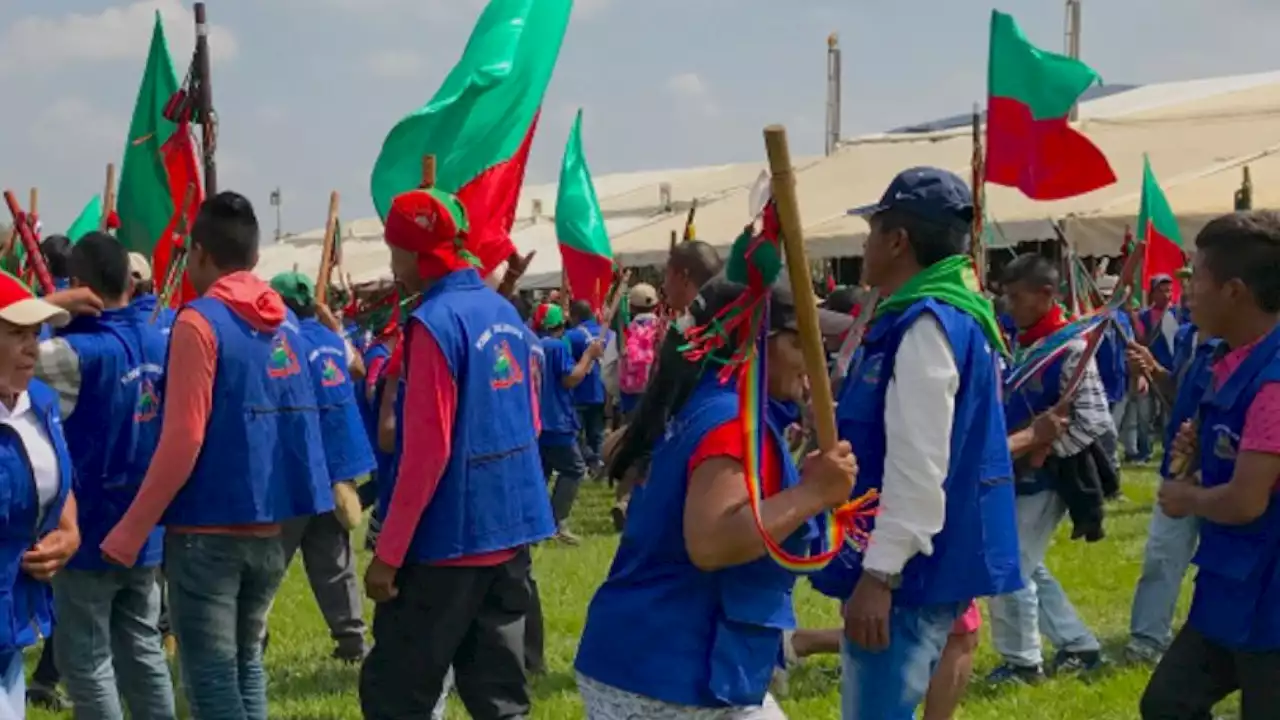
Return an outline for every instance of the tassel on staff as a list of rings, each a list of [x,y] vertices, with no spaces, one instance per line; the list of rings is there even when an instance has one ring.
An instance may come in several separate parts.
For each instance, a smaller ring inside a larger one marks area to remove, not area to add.
[[[179,292],[187,263],[188,254],[189,208],[195,197],[196,191],[196,183],[188,183],[182,204],[177,210],[178,216],[173,238],[170,241],[174,250],[168,263],[156,306],[153,310],[149,321],[153,323],[157,321],[162,308],[168,307],[174,295]]]

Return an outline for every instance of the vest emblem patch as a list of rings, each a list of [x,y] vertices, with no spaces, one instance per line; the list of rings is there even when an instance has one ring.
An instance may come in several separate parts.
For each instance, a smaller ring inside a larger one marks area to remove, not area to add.
[[[160,401],[153,382],[148,378],[142,378],[140,392],[134,415],[134,423],[144,423],[155,419],[158,415]]]
[[[1223,460],[1234,461],[1237,457],[1240,437],[1225,425],[1218,425],[1214,427],[1215,437],[1213,450],[1215,457]]]
[[[884,356],[883,353],[877,353],[864,358],[860,365],[856,370],[862,382],[869,385],[878,385],[881,379],[883,360]]]
[[[268,364],[268,375],[272,378],[282,378],[297,374],[300,370],[297,358],[286,337],[283,333],[277,333],[273,339],[273,344]]]
[[[324,360],[321,373],[321,386],[329,388],[340,386],[346,381],[346,376],[333,358],[327,356]]]
[[[524,374],[507,341],[503,340],[497,346],[497,355],[493,367],[491,383],[491,387],[496,390],[504,390],[522,384],[524,380]]]

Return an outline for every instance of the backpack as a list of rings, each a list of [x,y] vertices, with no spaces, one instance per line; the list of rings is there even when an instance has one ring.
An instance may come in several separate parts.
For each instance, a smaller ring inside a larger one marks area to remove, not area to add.
[[[655,317],[640,317],[633,320],[626,330],[624,353],[619,359],[619,391],[629,394],[639,394],[645,391],[656,358],[657,336],[659,323]]]

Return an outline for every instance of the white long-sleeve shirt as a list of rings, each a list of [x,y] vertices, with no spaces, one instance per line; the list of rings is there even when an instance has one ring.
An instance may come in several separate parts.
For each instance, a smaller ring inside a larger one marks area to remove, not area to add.
[[[941,326],[932,316],[923,315],[905,332],[896,356],[886,394],[885,417],[886,453],[878,516],[862,563],[864,568],[887,574],[900,574],[906,563],[917,554],[931,555],[933,551],[932,538],[944,528],[946,499],[943,485],[949,468],[952,430],[960,376],[952,348]]]

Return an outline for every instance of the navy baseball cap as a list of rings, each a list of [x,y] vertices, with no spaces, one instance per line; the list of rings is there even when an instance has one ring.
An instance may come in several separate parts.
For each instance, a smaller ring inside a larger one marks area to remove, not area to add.
[[[946,224],[957,222],[971,223],[974,217],[973,196],[965,181],[952,172],[934,167],[914,167],[902,172],[894,178],[879,202],[849,210],[848,215],[867,217],[892,209],[899,210],[923,219]]]

